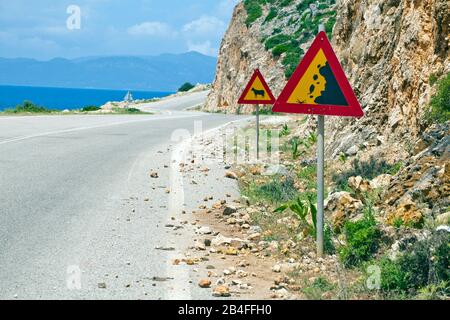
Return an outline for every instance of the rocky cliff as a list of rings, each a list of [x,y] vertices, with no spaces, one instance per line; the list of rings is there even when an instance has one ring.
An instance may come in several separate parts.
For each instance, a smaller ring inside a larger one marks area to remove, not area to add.
[[[449,61],[448,28],[449,22],[449,4],[447,0],[424,0],[420,1],[398,0],[386,1],[373,0],[369,1],[337,1],[338,18],[333,33],[333,41],[335,50],[366,113],[366,117],[360,120],[333,120],[329,129],[338,134],[331,149],[334,153],[342,151],[350,144],[339,146],[341,140],[351,132],[361,131],[360,134],[353,134],[351,144],[362,143],[378,135],[410,144],[424,128],[422,120],[433,90],[434,79],[439,78],[447,74],[450,68]],[[346,126],[350,121],[353,126]],[[342,131],[345,126],[347,130]]]
[[[420,212],[420,219],[432,212],[433,216],[447,212],[449,203],[449,128],[448,115],[450,111],[448,92],[450,64],[449,55],[449,2],[445,0],[341,0],[335,1],[285,0],[246,0],[237,5],[229,28],[222,42],[215,81],[204,110],[216,112],[252,112],[252,107],[241,107],[237,105],[239,95],[256,66],[261,70],[275,94],[279,94],[293,70],[311,43],[319,23],[324,23],[337,55],[365,112],[365,117],[360,119],[327,117],[326,124],[326,151],[330,168],[333,161],[341,157],[356,161],[336,164],[336,173],[357,174],[366,169],[401,164],[401,169],[387,186],[383,198],[387,206],[385,211],[390,220]],[[444,115],[444,123],[438,124],[426,120],[431,98],[438,90],[441,81],[448,83],[441,89],[440,107]],[[300,135],[315,129],[315,118],[311,116],[306,125],[297,129]],[[358,168],[353,167],[350,163],[357,164]]]
[[[355,124],[360,128],[371,127],[352,139],[352,143],[367,141],[369,137],[394,132],[415,137],[423,128],[420,121],[433,91],[432,81],[449,72],[449,40],[448,36],[449,14],[449,4],[447,0],[424,0],[420,1],[402,0],[365,0],[311,1],[307,0],[277,1],[246,0],[236,6],[230,26],[221,45],[215,81],[205,107],[206,110],[232,113],[252,111],[252,107],[238,106],[237,101],[240,93],[255,68],[260,68],[275,94],[279,94],[292,70],[309,46],[319,23],[325,23],[337,54],[366,113],[366,117],[361,120],[331,120],[328,129],[340,133],[342,137],[349,134],[341,130],[344,126],[353,131],[355,127],[347,124]],[[351,145],[333,142],[332,149],[334,154]],[[314,13],[310,8],[310,4],[317,5]],[[290,50],[293,45],[301,49],[295,51]]]
[[[249,113],[255,109],[251,106],[238,106],[237,101],[241,92],[255,69],[259,68],[276,96],[282,91],[287,79],[292,73],[317,32],[319,23],[327,23],[327,32],[331,32],[336,13],[334,4],[330,4],[326,1],[291,1],[279,0],[275,1],[255,0],[245,0],[236,6],[230,25],[221,45],[214,84],[205,107],[206,111],[234,113],[238,112]],[[317,9],[311,10],[310,3],[317,4]]]
[[[249,28],[246,25],[247,13],[242,2],[235,7],[231,23],[226,33],[221,45],[216,72],[216,77],[205,107],[206,111],[217,112],[236,113],[239,107],[237,101],[241,92],[252,73],[255,68],[260,68],[269,84],[274,90],[276,94],[279,92],[282,84],[277,84],[278,80],[283,79],[283,69],[281,65],[271,58],[270,53],[264,49],[264,45],[260,42],[261,34],[257,23]],[[241,112],[246,113],[250,113],[254,108],[250,106],[242,106]]]

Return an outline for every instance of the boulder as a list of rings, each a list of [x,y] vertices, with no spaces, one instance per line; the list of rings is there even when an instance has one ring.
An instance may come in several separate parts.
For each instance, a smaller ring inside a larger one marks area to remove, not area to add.
[[[344,153],[348,156],[353,156],[357,154],[359,150],[359,147],[355,145],[351,147]]]
[[[237,208],[233,206],[229,205],[227,205],[224,210],[223,213],[223,215],[228,216],[236,212],[237,212]]]
[[[325,211],[331,215],[333,227],[336,229],[341,229],[345,222],[350,219],[355,219],[361,212],[363,207],[363,203],[359,200],[354,198],[347,192],[337,192],[331,194],[325,201]]]
[[[229,238],[224,236],[220,234],[218,235],[212,239],[211,244],[213,246],[217,247],[229,245],[231,244],[232,238]]]
[[[281,165],[270,165],[264,172],[263,174],[266,175],[276,175],[287,176],[289,173],[288,169],[285,166]]]
[[[216,297],[227,297],[231,296],[229,288],[226,286],[222,285],[215,288],[214,288],[213,292],[213,296]]]
[[[211,228],[210,228],[206,226],[202,227],[201,226],[198,230],[197,228],[197,233],[203,235],[213,234],[212,233],[212,232]]]
[[[231,246],[238,249],[246,248],[248,245],[248,241],[238,238],[229,238],[219,234],[219,235],[212,239],[211,244],[212,246],[217,247]]]
[[[449,225],[450,223],[450,211],[447,212],[439,215],[435,218],[436,223],[439,225]]]
[[[227,171],[225,174],[225,177],[230,179],[237,180],[238,180],[238,178],[237,174],[231,171]]]
[[[371,186],[369,182],[361,177],[362,176],[357,176],[355,177],[350,177],[348,180],[348,184],[350,188],[358,194],[362,194],[370,191],[371,190]]]
[[[383,174],[378,176],[377,177],[370,181],[370,187],[373,189],[384,189],[388,187],[389,187],[393,178],[392,175],[387,174]]]
[[[407,197],[401,201],[396,207],[387,214],[387,223],[391,225],[395,225],[399,221],[408,226],[419,226],[423,223],[424,219],[424,215],[418,208],[414,201]]]
[[[209,288],[211,285],[211,281],[207,279],[204,279],[200,280],[198,284],[200,288]]]

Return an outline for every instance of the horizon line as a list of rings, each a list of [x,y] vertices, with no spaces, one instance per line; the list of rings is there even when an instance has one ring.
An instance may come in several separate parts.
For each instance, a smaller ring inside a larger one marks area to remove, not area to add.
[[[177,53],[173,53],[169,52],[151,55],[138,55],[128,54],[94,55],[82,56],[70,58],[58,56],[57,57],[42,59],[37,58],[20,56],[14,57],[6,57],[0,56],[0,59],[16,60],[20,59],[27,60],[34,60],[40,62],[49,62],[53,60],[59,60],[57,59],[71,61],[82,59],[107,58],[116,57],[135,57],[139,58],[150,57],[158,57],[166,55],[173,55],[177,56],[194,53],[207,57],[218,59],[218,56],[213,56],[209,55],[193,50],[188,51]]]

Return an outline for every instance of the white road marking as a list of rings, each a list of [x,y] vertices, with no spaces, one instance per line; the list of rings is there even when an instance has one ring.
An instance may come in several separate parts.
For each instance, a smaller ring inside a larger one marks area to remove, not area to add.
[[[120,122],[106,124],[90,126],[67,129],[47,132],[30,135],[14,138],[2,141],[0,141],[0,145],[2,145],[21,141],[40,137],[59,134],[64,134],[93,129],[108,127],[125,124],[142,122],[162,120],[163,119],[171,119],[169,120],[175,119],[196,117],[203,116],[195,114],[194,115],[190,115],[174,116],[169,118],[163,117],[148,119],[150,118],[144,119],[136,120]]]

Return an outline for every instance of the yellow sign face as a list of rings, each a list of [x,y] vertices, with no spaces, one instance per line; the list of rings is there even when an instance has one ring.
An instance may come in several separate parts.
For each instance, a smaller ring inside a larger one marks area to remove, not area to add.
[[[327,82],[324,76],[320,74],[320,69],[327,64],[327,60],[324,53],[322,49],[320,49],[310,65],[297,85],[295,89],[289,97],[288,102],[293,104],[297,103],[304,104],[310,104],[312,105],[317,104],[316,99],[321,96],[326,87]]]
[[[329,41],[325,32],[321,31],[313,42],[310,48],[306,53],[279,96],[273,107],[273,112],[339,116],[362,117],[364,113],[350,84]]]
[[[276,101],[270,89],[259,70],[256,69],[252,77],[248,83],[241,96],[238,101],[239,104],[272,104]]]
[[[268,96],[263,84],[260,78],[256,77],[253,83],[252,83],[250,91],[245,95],[244,99],[247,100],[267,101],[268,100]]]

